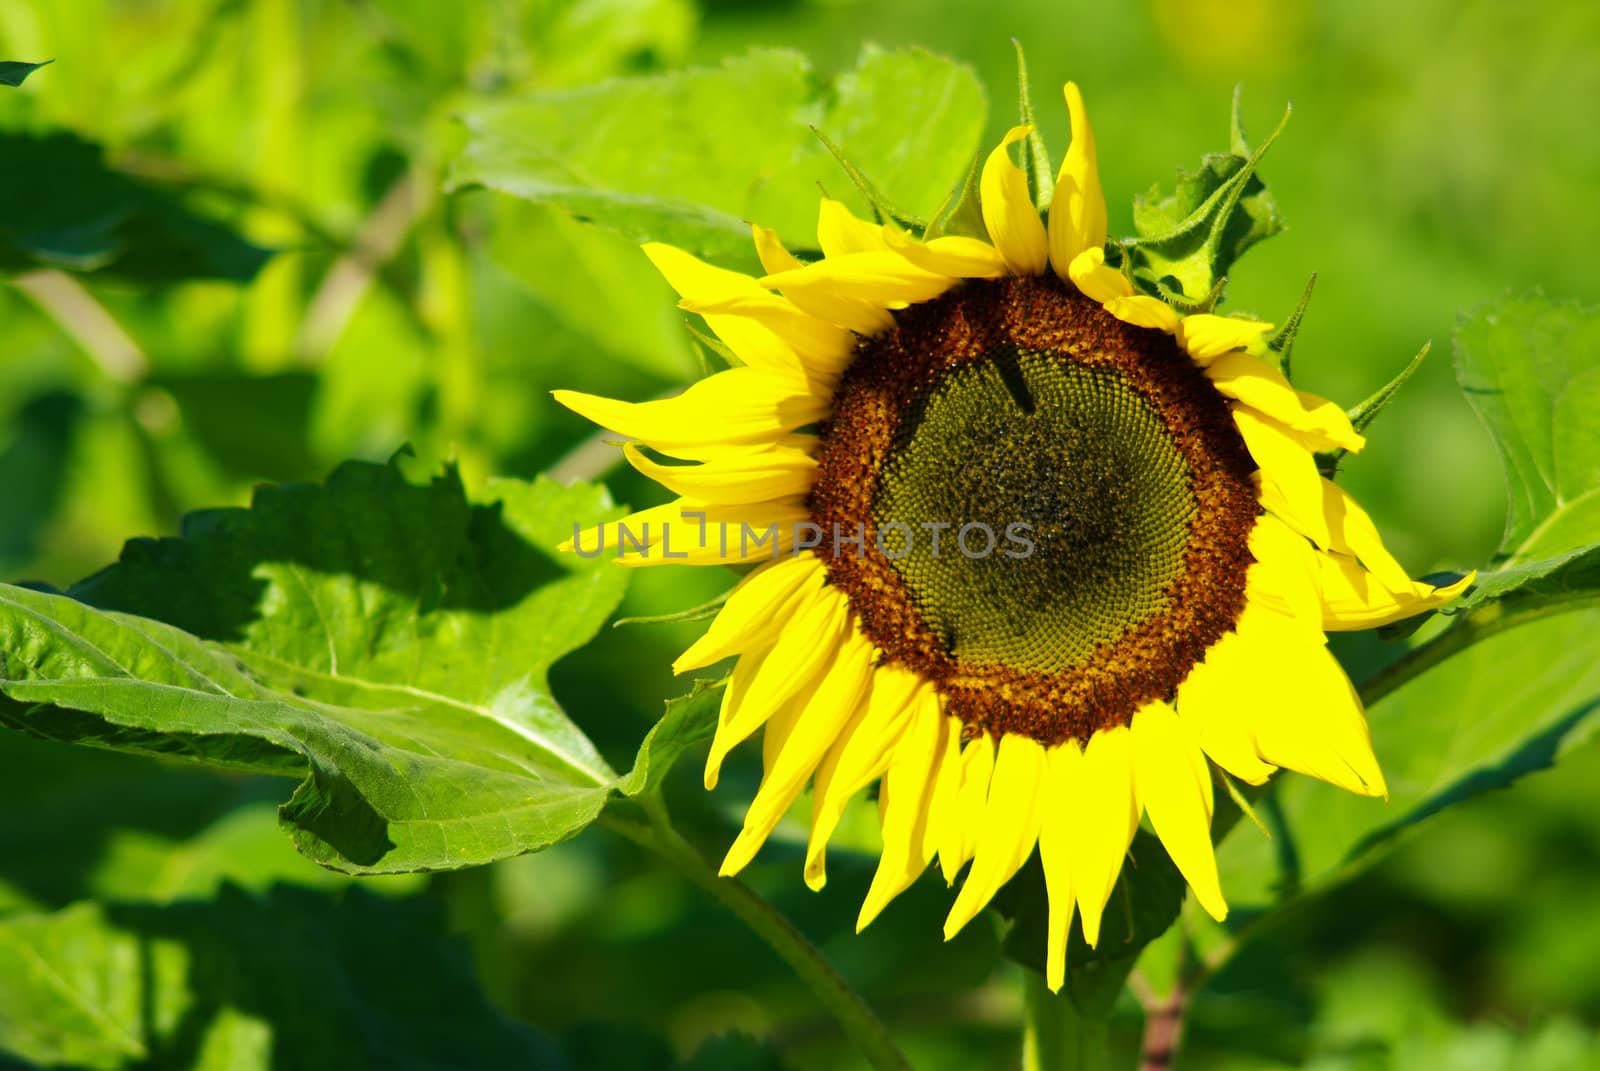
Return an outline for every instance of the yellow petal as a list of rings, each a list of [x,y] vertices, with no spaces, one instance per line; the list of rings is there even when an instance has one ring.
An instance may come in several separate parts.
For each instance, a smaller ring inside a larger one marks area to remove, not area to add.
[[[1380,534],[1371,518],[1349,493],[1331,481],[1323,479],[1323,512],[1329,523],[1332,549],[1354,556],[1385,585],[1397,592],[1411,591],[1413,583],[1408,573],[1393,557],[1384,545]]]
[[[1073,284],[1087,297],[1103,304],[1132,295],[1134,291],[1131,283],[1121,272],[1106,266],[1103,248],[1096,247],[1085,250],[1070,262],[1068,273]]]
[[[1247,582],[1252,598],[1266,601],[1313,632],[1319,630],[1322,613],[1321,593],[1318,584],[1318,569],[1314,556],[1318,553],[1304,537],[1272,514],[1262,514],[1256,521],[1248,537],[1248,546],[1255,560],[1247,572]]]
[[[947,883],[953,884],[955,877],[976,849],[984,802],[987,798],[994,766],[995,750],[993,739],[985,732],[965,744],[960,755],[957,788],[953,804],[949,810],[938,848],[941,868]]]
[[[810,454],[782,446],[749,452],[695,465],[663,465],[645,456],[636,445],[630,443],[623,446],[626,459],[637,471],[679,495],[710,503],[733,503],[774,500],[791,496],[802,497],[808,493],[815,479],[817,462]]]
[[[907,888],[925,871],[933,855],[930,833],[940,772],[947,766],[958,744],[959,724],[941,714],[936,694],[929,688],[920,695],[904,737],[896,747],[887,772],[879,788],[883,838],[882,856],[857,920],[857,933],[873,921],[894,897]]]
[[[1204,658],[1209,670],[1199,691],[1187,680],[1179,693],[1179,704],[1196,703],[1211,709],[1227,703],[1239,730],[1253,737],[1256,754],[1263,762],[1305,773],[1356,793],[1375,796],[1387,794],[1383,775],[1373,754],[1366,722],[1359,699],[1344,672],[1317,635],[1253,600],[1241,615],[1235,642],[1215,645]]]
[[[1303,472],[1298,493],[1290,494],[1287,482],[1278,473],[1268,473],[1272,478],[1262,480],[1262,505],[1325,549],[1356,558],[1391,592],[1399,594],[1416,593],[1416,583],[1388,551],[1372,519],[1350,494],[1334,482],[1318,476],[1317,493],[1314,498],[1304,485]]]
[[[1048,232],[1049,258],[1058,275],[1067,280],[1069,267],[1080,254],[1089,249],[1102,249],[1106,241],[1107,217],[1105,200],[1099,177],[1094,136],[1079,89],[1075,83],[1069,82],[1063,87],[1072,128],[1072,139],[1059,171],[1049,213]]]
[[[851,628],[840,647],[836,658],[816,685],[789,732],[774,763],[770,765],[746,815],[744,825],[724,859],[719,873],[726,876],[737,873],[749,862],[805,786],[828,747],[865,698],[875,653],[870,643]]]
[[[1132,724],[1135,793],[1144,811],[1150,815],[1152,827],[1196,895],[1201,906],[1219,921],[1226,917],[1227,907],[1221,891],[1210,832],[1213,801],[1211,774],[1192,725],[1178,718],[1169,705],[1155,701],[1138,710]]]
[[[853,253],[825,259],[799,269],[767,276],[760,280],[761,285],[775,288],[798,301],[801,295],[844,294],[879,305],[886,309],[904,307],[908,304],[927,301],[940,295],[954,283],[954,278],[923,270],[895,251],[885,250]]]
[[[1085,938],[1092,947],[1098,942],[1103,913],[1137,827],[1139,814],[1134,793],[1132,740],[1130,730],[1120,727],[1095,733],[1082,752],[1082,760],[1075,762],[1066,748],[1052,750],[1052,777],[1065,787],[1065,804],[1075,826],[1066,846]]]
[[[1365,630],[1392,623],[1448,603],[1468,588],[1477,577],[1473,571],[1446,587],[1437,587],[1415,580],[1399,591],[1390,589],[1351,556],[1332,552],[1315,551],[1323,608],[1322,626],[1328,630]]]
[[[712,306],[762,294],[760,286],[749,276],[708,264],[681,250],[659,243],[649,243],[642,248],[656,268],[687,303]],[[747,365],[779,375],[797,377],[804,374],[803,362],[787,342],[768,327],[744,316],[721,316],[705,315],[707,326]]]
[[[1198,364],[1204,366],[1224,354],[1254,345],[1273,325],[1256,321],[1206,313],[1186,315],[1181,322],[1176,333],[1178,341]]]
[[[824,757],[815,775],[812,821],[804,873],[807,884],[815,890],[823,887],[826,845],[849,799],[883,774],[890,763],[895,745],[904,733],[916,705],[923,682],[917,675],[896,665],[875,669],[867,702],[859,708],[856,717]]]
[[[1072,813],[1068,784],[1083,777],[1083,757],[1076,741],[1067,741],[1049,750],[1044,793],[1041,805],[1039,849],[1046,882],[1048,905],[1046,980],[1052,992],[1058,992],[1064,980],[1066,952],[1074,910],[1073,855],[1072,841],[1079,835],[1082,818]]]
[[[684,310],[704,316],[709,324],[714,321],[719,328],[725,328],[731,320],[743,319],[764,328],[782,341],[802,369],[813,377],[837,373],[854,353],[854,339],[846,328],[812,315],[786,297],[758,287],[753,292],[710,300],[685,299],[679,303]]]
[[[752,224],[752,234],[758,257],[766,274],[771,274],[796,269],[804,266],[802,262],[791,254],[783,244],[776,231],[756,224]]]
[[[773,443],[795,429],[822,419],[828,413],[830,398],[810,392],[799,379],[780,378],[755,368],[736,368],[702,379],[671,399],[631,403],[565,390],[552,392],[559,403],[599,425],[675,457],[690,456],[709,445]]]
[[[890,248],[915,266],[926,271],[955,278],[996,278],[1007,273],[1006,263],[997,250],[987,242],[964,236],[943,236],[922,242],[900,232],[887,231],[885,236]]]
[[[1012,272],[1022,275],[1040,275],[1049,261],[1046,229],[1029,194],[1026,177],[1011,159],[1008,148],[1032,133],[1032,126],[1017,126],[1008,131],[1001,143],[989,156],[982,170],[980,188],[982,215],[992,244],[998,250]]]
[[[825,567],[814,555],[805,554],[784,558],[761,566],[745,576],[733,589],[704,634],[673,662],[673,673],[679,674],[713,664],[733,654],[769,647],[802,604],[810,602],[826,577]]]
[[[1250,408],[1236,407],[1233,412],[1234,421],[1259,469],[1263,504],[1323,548],[1329,545],[1330,534],[1322,506],[1322,479],[1311,451],[1281,423]],[[1285,507],[1283,513],[1273,507],[1276,501]]]
[[[1234,691],[1231,669],[1244,657],[1248,646],[1231,630],[1209,648],[1203,660],[1192,669],[1177,691],[1176,702],[1180,718],[1193,727],[1200,747],[1208,757],[1229,774],[1253,785],[1264,784],[1278,768],[1263,761],[1258,754],[1253,729],[1243,713]]]
[[[817,232],[820,247],[825,257],[832,258],[860,252],[880,251],[887,248],[882,226],[858,219],[843,203],[823,197],[820,206]]]
[[[1031,855],[1039,833],[1040,805],[1047,764],[1045,748],[1031,738],[1010,734],[1001,738],[987,801],[983,809],[973,865],[945,922],[944,939],[950,940],[984,907],[1005,882],[1011,879]]]
[[[779,632],[776,644],[763,654],[741,656],[723,696],[718,725],[708,755],[705,778],[707,789],[715,788],[722,761],[730,751],[768,721],[790,699],[806,697],[813,684],[828,674],[830,664],[848,635],[847,601],[833,589],[823,588],[815,592],[791,620],[789,627]]]
[[[1103,307],[1115,317],[1134,326],[1171,332],[1175,330],[1180,320],[1179,314],[1171,306],[1156,298],[1146,295],[1136,295],[1117,297],[1104,303]]]
[[[1329,401],[1296,391],[1282,373],[1262,361],[1243,352],[1233,352],[1217,358],[1205,367],[1206,374],[1221,393],[1240,402],[1302,434],[1302,441],[1315,450],[1341,449],[1359,451],[1365,444],[1364,438],[1355,431],[1344,411]],[[1303,401],[1308,397],[1314,402],[1309,408]]]

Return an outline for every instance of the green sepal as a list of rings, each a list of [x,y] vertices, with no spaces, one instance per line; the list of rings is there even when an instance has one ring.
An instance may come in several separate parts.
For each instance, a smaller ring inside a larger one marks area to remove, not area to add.
[[[668,614],[619,618],[612,623],[613,628],[639,624],[651,625],[695,622],[715,616],[726,602],[732,589],[706,602],[692,608]]]
[[[1019,124],[1030,127],[1031,131],[1022,142],[1022,169],[1027,179],[1030,196],[1042,215],[1048,211],[1054,190],[1053,168],[1032,107],[1030,83],[1023,48],[1020,40],[1013,38],[1018,74]]]
[[[960,236],[987,240],[987,229],[982,218],[980,192],[982,154],[975,154],[965,176],[951,191],[924,231],[923,240],[928,241],[945,236]]]
[[[55,61],[47,60],[39,63],[32,63],[17,61],[0,61],[0,85],[11,87],[20,87],[27,78],[35,71]]]
[[[1293,346],[1314,290],[1318,276],[1317,272],[1312,272],[1295,310],[1284,324],[1267,342],[1267,349],[1275,358],[1280,370],[1286,378],[1291,377],[1291,359]]]
[[[1399,373],[1377,391],[1357,405],[1347,410],[1347,416],[1357,433],[1362,433],[1388,405],[1403,386],[1418,370],[1431,349],[1431,342],[1427,342]],[[1317,454],[1318,468],[1325,474],[1331,474],[1348,451],[1342,448]]]
[[[811,131],[831,154],[873,210],[879,222],[890,221],[907,230],[923,229],[928,225],[926,220],[893,204],[861,169],[855,165],[833,141],[819,128],[812,126]]]
[[[1255,171],[1263,154],[1280,135],[1293,108],[1286,108],[1283,118],[1258,149],[1249,151],[1240,126],[1236,91],[1230,129],[1230,152],[1206,155],[1197,171],[1181,172],[1173,193],[1163,196],[1157,186],[1134,200],[1134,226],[1138,236],[1123,243],[1136,285],[1186,312],[1195,311],[1210,300],[1232,265],[1250,246],[1281,231],[1283,224],[1275,200]]]

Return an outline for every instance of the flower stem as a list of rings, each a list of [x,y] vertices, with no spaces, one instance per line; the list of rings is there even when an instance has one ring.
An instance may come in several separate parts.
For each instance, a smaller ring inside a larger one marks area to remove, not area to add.
[[[1492,603],[1458,619],[1451,627],[1409,651],[1361,683],[1358,690],[1364,705],[1370,706],[1428,670],[1475,644],[1514,627],[1590,604],[1592,600],[1569,599],[1545,601],[1524,607],[1508,607],[1502,603]]]
[[[1023,1071],[1118,1071],[1110,1043],[1110,1030],[1107,1022],[1087,1015],[1079,1010],[1067,994],[1051,994],[1042,976],[1033,971],[1024,970],[1024,1014]]]
[[[652,821],[646,824],[619,817],[607,810],[598,821],[601,825],[651,851],[710,894],[754,932],[795,972],[832,1016],[871,1066],[881,1071],[910,1071],[910,1066],[872,1010],[805,935],[788,918],[743,882],[717,875],[701,854],[670,825],[660,808],[650,808]]]

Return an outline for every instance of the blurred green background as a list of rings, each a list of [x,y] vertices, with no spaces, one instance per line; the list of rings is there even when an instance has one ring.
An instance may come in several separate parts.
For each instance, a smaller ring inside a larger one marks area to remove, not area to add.
[[[1429,339],[1436,349],[1345,472],[1403,562],[1416,573],[1481,564],[1501,533],[1504,489],[1491,446],[1453,384],[1448,343],[1457,315],[1509,291],[1598,298],[1600,7],[1589,3],[1160,1],[1127,4],[757,0],[515,0],[449,5],[423,0],[7,0],[0,8],[0,58],[56,62],[0,96],[0,152],[48,153],[50,168],[0,180],[0,577],[66,584],[113,560],[125,538],[173,533],[186,510],[247,503],[254,483],[320,479],[343,458],[384,459],[409,443],[424,469],[453,457],[467,476],[601,473],[587,426],[549,401],[555,386],[644,399],[695,376],[700,363],[669,292],[629,242],[557,212],[476,188],[444,193],[443,177],[464,136],[456,115],[473,100],[718,62],[757,45],[807,53],[822,83],[853,66],[864,43],[923,46],[973,65],[990,93],[987,142],[1015,120],[1013,36],[1026,46],[1047,144],[1059,155],[1067,127],[1057,88],[1069,76],[1082,85],[1095,122],[1114,232],[1131,229],[1130,197],[1226,145],[1229,95],[1241,83],[1246,127],[1259,136],[1291,101],[1295,116],[1262,167],[1290,226],[1234,271],[1227,306],[1282,321],[1314,270],[1321,274],[1294,359],[1299,385],[1351,404],[1376,389]],[[1351,883],[1266,931],[1196,1002],[1181,1068],[1582,1067],[1600,1015],[1600,824],[1591,805],[1600,749],[1590,743],[1553,772],[1455,810]],[[677,879],[601,834],[480,872],[387,883],[386,895],[435,899],[474,947],[478,974],[497,1007],[562,1038],[592,1066],[647,1066],[699,1057],[708,1066],[767,1066],[755,1048],[701,1046],[729,1029],[778,1040],[793,1066],[839,1067],[839,1038],[772,957]],[[0,912],[53,909],[84,899],[211,897],[219,883],[345,885],[294,857],[270,819],[278,787],[50,746],[0,734]],[[950,947],[935,942],[945,892],[929,880],[862,939],[849,934],[869,869],[847,859],[823,895],[805,892],[793,852],[769,850],[752,873],[878,1004],[919,1067],[1011,1067],[1016,1059],[1014,966],[992,970],[994,935],[976,926]],[[626,757],[678,685],[665,668],[697,625],[614,629],[555,669],[556,694],[607,754]],[[660,614],[703,602],[729,583],[713,571],[640,571],[622,614]],[[678,804],[707,829],[725,824],[756,776],[748,767],[709,799],[687,789]],[[637,506],[662,501],[660,490],[609,469],[615,496]]]

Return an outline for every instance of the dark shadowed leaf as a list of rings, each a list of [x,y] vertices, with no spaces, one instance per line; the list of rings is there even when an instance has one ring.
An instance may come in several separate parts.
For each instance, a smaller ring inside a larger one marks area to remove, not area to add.
[[[491,1007],[477,985],[466,952],[443,936],[443,920],[435,908],[418,900],[391,901],[352,887],[337,896],[284,886],[258,896],[227,886],[214,899],[170,904],[82,904],[48,915],[19,915],[0,921],[0,1053],[40,1065],[101,1069],[151,1067],[237,1069],[377,1067],[429,1071],[466,1067],[566,1069],[569,1065],[553,1044]]]
[[[673,765],[684,753],[710,740],[715,731],[722,690],[721,684],[698,680],[690,694],[668,701],[664,716],[651,730],[641,745],[634,767],[618,784],[619,790],[630,796],[656,790]]]
[[[100,146],[66,133],[42,135],[0,131],[0,251],[0,269],[21,270],[42,265],[86,272],[99,272],[148,283],[207,277],[245,282],[256,275],[270,253],[244,240],[224,225],[191,211],[173,194],[134,179],[107,166]]]
[[[34,72],[52,62],[48,60],[40,63],[33,63],[14,61],[0,61],[0,85],[12,87],[19,87]]]

